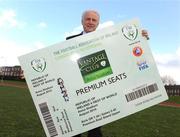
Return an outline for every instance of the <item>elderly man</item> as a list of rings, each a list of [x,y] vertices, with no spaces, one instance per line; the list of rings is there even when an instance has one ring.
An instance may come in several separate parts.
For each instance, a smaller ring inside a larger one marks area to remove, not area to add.
[[[83,31],[79,34],[71,36],[66,38],[66,40],[82,35],[86,33],[88,33],[94,31],[95,31],[99,24],[100,17],[98,13],[99,12],[97,12],[93,10],[89,10],[87,11],[86,11],[83,13],[81,22],[83,27]]]
[[[98,12],[93,10],[88,10],[83,13],[81,22],[83,27],[83,31],[79,34],[67,37],[66,40],[82,35],[90,32],[95,31],[99,24],[100,18],[100,16]],[[147,37],[145,38],[149,39],[148,34],[146,30],[142,30],[142,36]]]
[[[81,22],[83,27],[83,31],[79,34],[71,36],[66,38],[66,40],[82,35],[90,32],[95,31],[99,24],[100,17],[98,13],[99,12],[97,12],[93,10],[89,10],[87,11],[86,11],[83,13]],[[92,130],[88,131],[88,137],[102,137],[102,134],[99,126],[98,128],[96,128]],[[79,135],[73,136],[76,137],[81,137],[80,133]]]
[[[67,37],[66,40],[82,35],[90,32],[95,31],[99,24],[100,18],[100,16],[98,12],[94,10],[88,10],[83,13],[81,22],[83,27],[83,31],[79,34]],[[92,130],[88,131],[88,137],[102,137],[102,135],[100,127],[96,128]],[[149,39],[147,31],[143,30],[142,33],[142,35],[146,37],[148,39]],[[76,137],[81,137],[80,133],[79,135],[73,136]]]

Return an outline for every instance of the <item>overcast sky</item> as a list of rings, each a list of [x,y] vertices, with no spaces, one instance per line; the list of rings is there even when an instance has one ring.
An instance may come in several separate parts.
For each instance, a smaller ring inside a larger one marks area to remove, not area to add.
[[[65,40],[65,37],[74,34],[81,32],[82,28],[81,23],[81,15],[84,10],[89,9],[95,9],[100,13],[101,17],[100,28],[119,23],[122,21],[129,20],[133,18],[139,18],[143,28],[148,30],[150,37],[149,43],[158,67],[161,76],[168,75],[173,77],[176,82],[180,84],[180,9],[180,0],[137,0],[133,1],[127,0],[0,0],[0,66],[6,65],[11,66],[20,64],[19,63],[16,57],[41,48],[46,47]]]

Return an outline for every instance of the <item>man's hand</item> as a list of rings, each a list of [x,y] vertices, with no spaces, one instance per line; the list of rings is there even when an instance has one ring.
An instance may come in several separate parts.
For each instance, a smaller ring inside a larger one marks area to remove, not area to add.
[[[144,36],[148,41],[149,39],[149,38],[147,30],[142,30],[142,36]]]

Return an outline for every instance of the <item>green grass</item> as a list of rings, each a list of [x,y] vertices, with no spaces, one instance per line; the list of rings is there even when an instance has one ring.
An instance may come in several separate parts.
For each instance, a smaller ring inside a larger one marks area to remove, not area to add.
[[[180,104],[180,96],[172,96],[169,98],[170,99],[165,102],[171,102]]]
[[[25,81],[21,81],[11,80],[2,80],[4,81],[1,80],[0,82],[9,83],[16,84],[20,85],[18,84],[25,84],[26,86],[26,82]]]
[[[45,134],[42,127],[40,122],[29,92],[27,89],[18,88],[10,87],[0,87],[0,137],[45,137]]]
[[[110,124],[103,126],[102,129],[104,136],[105,137],[180,137],[180,132],[179,128],[180,122],[180,109],[168,107],[167,107],[156,106],[152,107],[132,115],[128,117],[126,117]]]
[[[137,113],[103,126],[101,127],[104,137],[180,137],[180,108],[167,107],[157,106],[149,108]],[[45,137],[45,134],[33,103],[28,89],[9,87],[5,87],[1,86],[0,89],[0,137]],[[169,101],[172,102],[180,103],[180,97],[170,97]],[[86,133],[84,133],[82,137],[86,137]]]

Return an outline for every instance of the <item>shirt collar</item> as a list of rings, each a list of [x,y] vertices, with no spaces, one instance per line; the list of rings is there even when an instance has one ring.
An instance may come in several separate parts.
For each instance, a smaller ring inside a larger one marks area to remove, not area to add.
[[[86,34],[85,30],[84,32],[83,30],[82,35]]]

